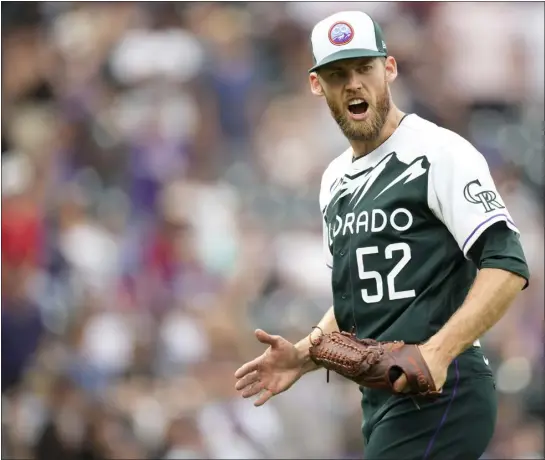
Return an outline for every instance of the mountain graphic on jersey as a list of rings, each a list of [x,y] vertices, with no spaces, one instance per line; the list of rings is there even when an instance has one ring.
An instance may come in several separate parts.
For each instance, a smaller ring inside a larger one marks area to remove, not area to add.
[[[408,164],[401,162],[398,158],[396,153],[392,152],[386,156],[378,163],[374,167],[344,175],[341,179],[336,181],[333,185],[331,190],[332,196],[328,207],[335,205],[345,197],[349,197],[349,205],[354,208],[365,198],[373,201],[390,191],[390,193],[399,193],[404,194],[404,190],[395,191],[396,187],[402,187],[407,184],[414,181],[420,177],[426,175],[429,169],[429,163],[425,156],[418,157],[412,163]]]

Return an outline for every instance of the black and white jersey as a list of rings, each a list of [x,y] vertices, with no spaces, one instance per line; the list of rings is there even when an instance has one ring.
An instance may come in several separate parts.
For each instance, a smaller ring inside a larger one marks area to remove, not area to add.
[[[335,313],[340,330],[356,330],[358,336],[387,340],[402,340],[415,343],[424,341],[437,332],[463,302],[476,274],[476,267],[467,257],[469,249],[487,228],[500,221],[519,233],[497,190],[484,157],[467,141],[460,136],[412,114],[407,116],[389,139],[374,151],[353,161],[353,152],[350,148],[331,162],[323,175],[319,199],[324,221],[324,248],[328,265],[331,269]]]

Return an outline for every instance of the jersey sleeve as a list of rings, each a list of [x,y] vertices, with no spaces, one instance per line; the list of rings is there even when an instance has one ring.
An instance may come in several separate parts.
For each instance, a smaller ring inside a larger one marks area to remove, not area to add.
[[[326,210],[331,198],[331,188],[332,184],[330,167],[323,173],[320,189],[319,202],[322,218],[323,247],[324,260],[327,267],[331,269],[333,268],[333,259],[329,243],[328,225],[326,218]]]
[[[325,219],[322,219],[323,225],[323,251],[325,263],[328,268],[332,269],[333,267],[333,259],[329,244],[328,231],[328,227],[326,223]]]
[[[439,219],[443,222],[455,239],[458,245],[466,258],[469,250],[482,233],[493,224],[502,221],[513,231],[520,234],[497,189],[484,156],[479,152],[466,140],[457,135],[440,150],[431,163],[430,169],[428,197],[430,208]]]

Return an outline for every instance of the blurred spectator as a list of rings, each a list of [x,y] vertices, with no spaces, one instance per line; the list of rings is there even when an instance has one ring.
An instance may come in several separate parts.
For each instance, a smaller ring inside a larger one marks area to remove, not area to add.
[[[398,59],[400,74],[392,89],[403,110],[416,113],[468,137],[486,156],[501,193],[519,227],[533,279],[506,317],[481,340],[496,374],[500,402],[496,435],[484,458],[543,458],[543,186],[543,3],[344,2],[168,3],[155,2],[2,2],[2,403],[2,458],[97,460],[105,458],[362,458],[360,392],[338,377],[328,385],[320,372],[305,377],[303,382],[258,410],[235,393],[233,370],[262,350],[251,335],[258,326],[296,341],[327,309],[331,301],[328,273],[322,262],[321,223],[317,202],[321,175],[327,164],[347,146],[324,103],[308,91],[307,70],[312,62],[307,38],[315,22],[340,9],[364,9],[382,24],[390,52]]]

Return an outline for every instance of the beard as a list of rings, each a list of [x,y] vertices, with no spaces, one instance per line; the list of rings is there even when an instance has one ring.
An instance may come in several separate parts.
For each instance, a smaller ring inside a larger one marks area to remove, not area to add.
[[[382,129],[386,122],[387,116],[391,107],[387,83],[385,81],[383,90],[378,94],[376,104],[373,108],[370,104],[367,110],[371,112],[366,121],[358,121],[352,120],[346,116],[343,108],[325,95],[326,101],[330,109],[332,116],[340,128],[346,138],[353,141],[373,141],[377,139]]]

